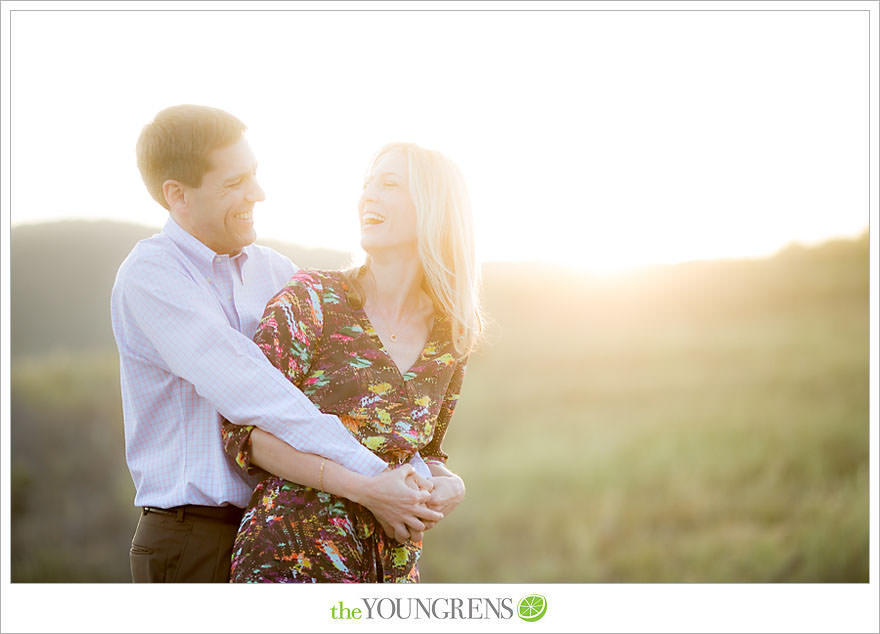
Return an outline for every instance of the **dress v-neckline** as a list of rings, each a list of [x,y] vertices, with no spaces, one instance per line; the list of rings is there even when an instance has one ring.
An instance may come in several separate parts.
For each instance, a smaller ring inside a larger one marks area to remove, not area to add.
[[[368,316],[365,309],[362,306],[358,311],[360,318],[364,323],[363,326],[365,331],[374,341],[378,346],[379,350],[384,354],[390,364],[398,374],[403,382],[407,382],[407,376],[424,358],[428,346],[434,338],[434,335],[440,321],[436,309],[432,317],[432,323],[425,341],[422,346],[418,355],[406,371],[401,370],[388,351],[385,345]]]

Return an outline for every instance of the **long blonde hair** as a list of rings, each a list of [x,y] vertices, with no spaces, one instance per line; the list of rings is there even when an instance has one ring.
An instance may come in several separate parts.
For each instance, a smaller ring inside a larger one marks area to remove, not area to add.
[[[439,152],[426,149],[411,143],[392,143],[383,148],[374,156],[370,170],[384,154],[399,151],[407,158],[409,187],[416,211],[417,223],[417,248],[425,279],[425,290],[437,308],[450,318],[452,328],[452,343],[457,354],[462,357],[468,355],[478,342],[483,330],[483,320],[479,299],[480,274],[476,261],[470,200],[464,178],[455,164]],[[366,264],[346,272],[346,276],[363,302],[363,292],[358,279],[369,264],[368,256]]]

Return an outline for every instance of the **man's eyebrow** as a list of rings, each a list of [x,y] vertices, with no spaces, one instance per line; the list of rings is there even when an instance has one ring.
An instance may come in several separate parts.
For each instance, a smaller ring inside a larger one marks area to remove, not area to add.
[[[254,174],[257,170],[257,166],[256,162],[250,170],[241,172],[228,177],[223,182],[224,184],[228,184],[241,179],[249,175]]]

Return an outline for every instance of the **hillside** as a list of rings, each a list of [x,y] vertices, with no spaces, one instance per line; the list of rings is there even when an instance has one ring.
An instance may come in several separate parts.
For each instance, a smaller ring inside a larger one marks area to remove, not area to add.
[[[113,346],[109,308],[110,294],[117,268],[135,244],[156,232],[152,227],[109,221],[65,221],[12,227],[11,235],[11,333],[13,357],[57,351],[76,351]],[[303,267],[332,268],[348,265],[351,254],[325,249],[312,249],[280,241],[258,240],[259,244],[272,247]]]
[[[550,264],[490,263],[484,267],[484,289],[490,308],[498,304],[503,314],[511,309],[541,318],[552,301],[563,315],[577,308],[586,308],[594,320],[613,313],[626,321],[648,307],[661,313],[690,311],[694,317],[717,312],[747,312],[750,307],[797,303],[802,295],[827,300],[837,295],[867,291],[868,271],[866,264],[868,241],[867,233],[857,240],[836,240],[810,249],[794,245],[767,259],[696,262],[656,268],[612,278],[595,277]],[[11,333],[13,357],[114,346],[110,325],[109,298],[116,270],[135,243],[154,233],[154,228],[110,221],[67,221],[13,227],[11,233]],[[302,267],[335,268],[349,265],[351,254],[325,249],[314,249],[280,241],[258,240],[284,254]]]
[[[461,398],[443,445],[453,469],[468,483],[465,502],[426,535],[421,569],[424,582],[865,582],[868,578],[868,347],[868,240],[865,236],[809,248],[791,246],[772,258],[690,263],[604,278],[537,263],[486,265],[484,291],[488,325],[485,341],[470,359]],[[13,582],[127,581],[128,550],[136,518],[132,480],[125,466],[117,358],[110,334],[107,304],[114,271],[133,243],[150,230],[126,225],[64,223],[13,229],[13,355],[11,371],[11,565]],[[278,245],[301,264],[324,267],[346,263],[318,259],[333,253],[296,253],[290,245]]]

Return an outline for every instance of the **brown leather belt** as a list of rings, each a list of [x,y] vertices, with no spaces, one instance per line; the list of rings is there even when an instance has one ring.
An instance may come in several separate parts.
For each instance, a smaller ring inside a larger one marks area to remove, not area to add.
[[[175,516],[180,523],[188,516],[190,516],[222,522],[230,524],[239,524],[243,514],[243,509],[232,505],[219,507],[215,507],[196,505],[184,505],[165,509],[154,507],[143,507],[143,514],[155,513]]]

